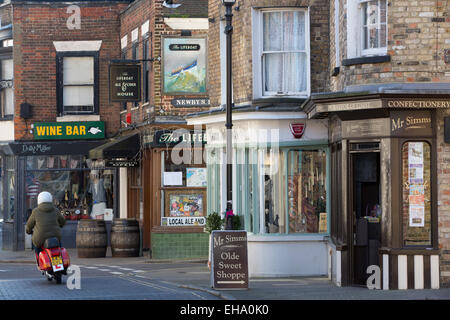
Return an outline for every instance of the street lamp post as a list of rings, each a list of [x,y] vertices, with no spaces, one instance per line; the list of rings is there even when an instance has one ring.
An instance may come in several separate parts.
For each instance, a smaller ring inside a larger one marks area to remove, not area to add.
[[[224,32],[226,35],[226,121],[225,125],[226,129],[226,155],[227,163],[226,167],[227,175],[227,205],[226,212],[232,211],[232,138],[232,34],[233,30],[232,23],[232,7],[235,3],[235,0],[222,0],[222,4],[225,6],[226,12],[225,11],[226,26]],[[231,229],[230,217],[226,214],[226,220],[225,229]]]

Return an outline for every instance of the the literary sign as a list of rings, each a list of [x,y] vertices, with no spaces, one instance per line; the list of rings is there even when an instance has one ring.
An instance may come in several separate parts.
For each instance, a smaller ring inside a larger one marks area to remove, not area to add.
[[[141,100],[141,66],[138,64],[111,64],[109,69],[110,81],[109,87],[110,89],[110,100],[113,102],[137,102]]]
[[[211,282],[213,288],[220,289],[248,289],[248,266],[247,243],[247,235],[246,231],[226,230],[227,231],[217,230],[212,232],[211,243],[212,256],[211,273]]]

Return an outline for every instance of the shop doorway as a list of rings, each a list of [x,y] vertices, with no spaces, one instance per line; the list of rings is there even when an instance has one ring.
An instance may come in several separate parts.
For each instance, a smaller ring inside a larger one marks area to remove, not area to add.
[[[360,285],[365,286],[368,277],[367,270],[368,266],[373,265],[380,265],[378,251],[381,245],[381,195],[380,172],[380,160],[379,143],[354,143],[350,145],[350,161],[351,173],[350,198],[351,196],[350,207],[349,227],[351,237],[350,242],[350,277],[353,285]]]

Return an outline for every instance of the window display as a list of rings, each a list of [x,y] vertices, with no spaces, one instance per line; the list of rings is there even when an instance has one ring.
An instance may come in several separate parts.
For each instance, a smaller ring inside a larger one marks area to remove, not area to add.
[[[192,161],[185,163],[187,158],[183,157],[184,162],[180,164],[176,164],[171,160],[172,153],[163,151],[161,155],[163,160],[161,171],[161,191],[164,202],[161,214],[161,225],[166,226],[204,225],[204,220],[191,220],[188,218],[206,216],[206,167],[204,163],[197,164]]]
[[[288,201],[289,223],[289,233],[318,233],[320,217],[325,218],[326,214],[326,153],[321,150],[291,150],[288,154]],[[322,231],[326,228],[322,227]]]
[[[282,153],[276,152],[272,149],[266,152],[263,152],[264,156],[263,161],[263,168],[264,208],[264,223],[265,229],[264,233],[285,233],[285,217],[284,202],[285,196],[283,180],[283,168],[281,167],[284,162],[284,154]]]
[[[403,145],[402,151],[403,167],[403,231],[404,245],[420,245],[431,246],[431,156],[430,145],[425,142],[408,142]]]
[[[73,156],[64,155],[60,156],[28,156],[26,161],[27,169],[25,175],[26,200],[27,212],[31,214],[31,210],[37,206],[37,195],[43,191],[48,191],[53,195],[54,203],[67,220],[76,220],[89,218],[111,220],[114,212],[113,189],[113,180],[114,174],[112,170],[104,169],[99,169],[91,170],[85,166],[84,159],[80,156]]]
[[[3,160],[5,170],[4,177],[1,178],[6,180],[4,186],[6,189],[6,202],[4,205],[4,217],[5,221],[10,221],[14,220],[15,216],[15,194],[16,182],[14,164],[14,157],[4,157],[4,162]]]

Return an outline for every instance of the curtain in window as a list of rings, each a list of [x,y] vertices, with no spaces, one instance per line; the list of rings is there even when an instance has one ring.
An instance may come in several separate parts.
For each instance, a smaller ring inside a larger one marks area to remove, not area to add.
[[[14,115],[14,91],[12,87],[10,88],[6,88],[2,89],[2,93],[1,102],[3,106],[3,115]],[[1,80],[13,80],[13,59],[6,59],[1,61]]]
[[[386,47],[386,0],[377,0],[363,3],[362,8],[363,34],[363,49],[381,48]]]
[[[292,11],[288,12],[267,12],[263,13],[263,43],[264,77],[265,81],[264,86],[264,91],[272,94],[281,93],[296,93],[306,91],[307,87],[306,77],[307,73],[305,25],[305,13],[301,11]]]

